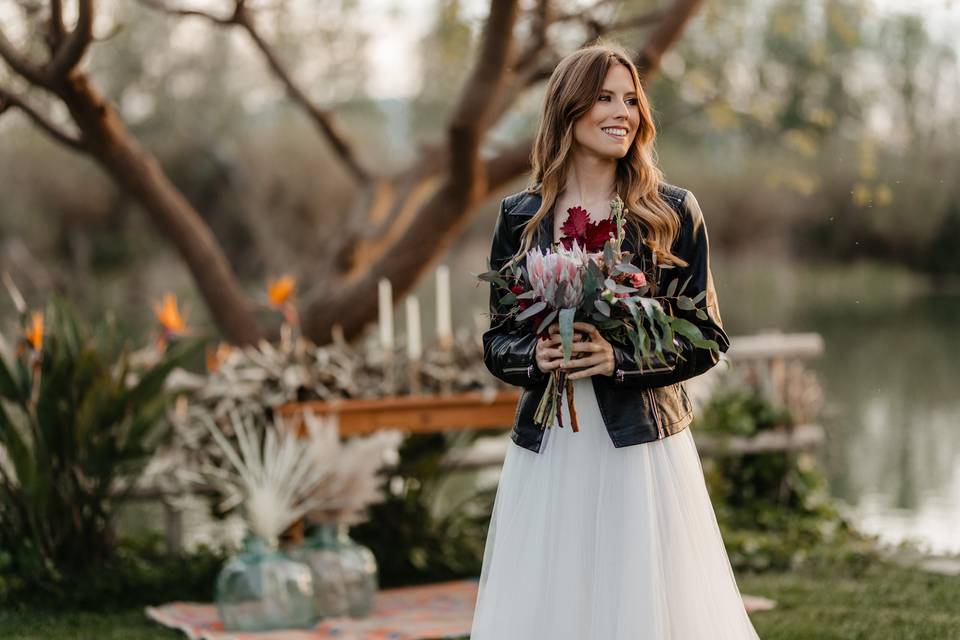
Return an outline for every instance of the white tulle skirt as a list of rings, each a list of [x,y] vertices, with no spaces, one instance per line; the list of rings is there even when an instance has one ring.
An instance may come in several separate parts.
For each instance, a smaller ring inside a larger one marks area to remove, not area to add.
[[[745,640],[758,638],[745,609],[721,537],[690,428],[657,441],[615,449],[601,419],[590,379],[572,381],[580,431],[572,433],[564,399],[564,427],[547,429],[539,454],[511,443],[503,465],[487,538],[470,640]]]

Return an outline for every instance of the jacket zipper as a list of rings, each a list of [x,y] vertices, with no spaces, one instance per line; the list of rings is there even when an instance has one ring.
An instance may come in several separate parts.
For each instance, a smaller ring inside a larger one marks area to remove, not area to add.
[[[534,365],[532,364],[524,367],[511,367],[503,368],[501,372],[505,373],[525,372],[528,378],[533,378]]]
[[[665,438],[665,436],[654,393],[652,389],[649,388],[644,390],[648,393],[656,424],[659,439]]]

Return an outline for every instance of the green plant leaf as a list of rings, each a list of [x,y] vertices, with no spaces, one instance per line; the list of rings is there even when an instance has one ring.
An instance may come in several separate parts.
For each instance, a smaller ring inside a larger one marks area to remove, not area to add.
[[[540,300],[518,314],[515,320],[517,322],[521,322],[535,315],[547,307],[546,301]]]
[[[559,310],[559,326],[561,339],[563,350],[563,361],[568,363],[572,355],[573,333],[573,326],[576,309],[572,308],[565,308]]]
[[[536,329],[535,333],[539,334],[545,330],[556,318],[558,314],[558,310],[554,309],[546,316],[544,318]]]

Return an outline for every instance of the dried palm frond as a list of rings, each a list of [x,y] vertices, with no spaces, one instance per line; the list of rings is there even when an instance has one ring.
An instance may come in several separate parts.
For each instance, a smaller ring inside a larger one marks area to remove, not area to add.
[[[325,419],[307,411],[303,416],[311,440],[324,444],[314,450],[322,457],[317,462],[325,471],[325,480],[317,484],[312,492],[314,506],[307,514],[308,519],[315,523],[336,523],[355,524],[363,521],[367,507],[384,499],[383,479],[377,474],[385,464],[396,464],[399,458],[398,449],[403,438],[399,431],[380,431],[368,436],[351,438],[343,442],[339,438],[335,420]]]
[[[260,430],[255,425],[253,416],[232,410],[227,412],[238,446],[234,446],[217,423],[207,414],[199,414],[199,418],[206,427],[229,465],[206,464],[203,470],[209,482],[226,494],[221,506],[225,510],[242,504],[244,517],[250,530],[269,544],[275,545],[281,533],[316,505],[311,493],[326,474],[316,463],[319,450],[325,444],[318,441],[301,439],[290,429],[281,424],[266,429],[261,442]]]

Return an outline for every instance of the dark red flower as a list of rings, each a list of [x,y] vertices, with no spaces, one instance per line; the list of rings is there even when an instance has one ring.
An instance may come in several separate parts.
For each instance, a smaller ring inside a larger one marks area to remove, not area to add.
[[[521,284],[515,284],[510,287],[510,290],[513,294],[518,295],[524,293],[525,289]],[[529,299],[518,299],[517,302],[521,310],[524,310],[529,304]]]
[[[561,228],[563,235],[560,241],[565,249],[570,249],[575,241],[588,252],[597,252],[602,251],[604,245],[614,231],[613,220],[607,219],[597,222],[590,221],[588,212],[580,206],[568,208],[568,215]]]
[[[592,223],[588,226],[585,239],[586,251],[591,252],[597,252],[602,251],[605,244],[614,232],[614,228],[613,221],[606,219],[596,223]]]
[[[589,215],[587,211],[581,207],[575,206],[567,210],[568,215],[561,228],[562,233],[568,238],[580,240],[585,237],[587,227],[590,223]]]

